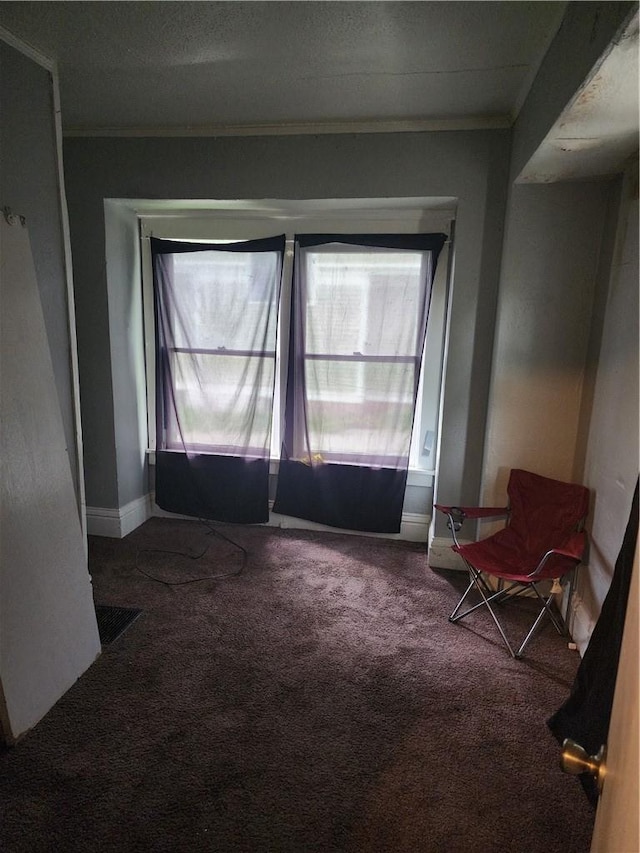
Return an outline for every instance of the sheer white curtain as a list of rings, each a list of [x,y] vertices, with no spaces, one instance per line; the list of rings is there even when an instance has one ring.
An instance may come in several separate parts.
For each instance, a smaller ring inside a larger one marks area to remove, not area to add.
[[[330,244],[323,246],[299,249],[305,317],[304,351],[308,436],[308,446],[299,449],[321,455],[323,459],[366,464],[395,466],[407,461],[408,457],[420,358],[417,352],[425,319],[427,282],[431,280],[431,253]]]
[[[156,318],[157,372],[157,408],[156,501],[166,509],[223,520],[266,520],[268,516],[268,465],[274,393],[277,312],[285,237],[221,245],[152,240]]]
[[[284,439],[275,510],[339,527],[385,532],[399,531],[420,370],[435,263],[446,237],[439,235],[303,235],[297,237],[291,321],[291,337]]]

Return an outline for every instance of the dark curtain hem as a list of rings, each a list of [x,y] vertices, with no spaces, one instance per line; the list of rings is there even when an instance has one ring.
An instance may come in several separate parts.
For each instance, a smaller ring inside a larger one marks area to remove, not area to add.
[[[264,459],[246,460],[242,458],[166,451],[156,451],[156,504],[169,512],[217,521],[237,523],[266,523],[269,519],[268,496],[269,472],[269,461]]]
[[[582,745],[590,755],[596,754],[607,741],[630,585],[638,530],[638,485],[636,485],[630,516],[625,533],[622,546],[617,559],[611,584],[602,606],[601,612],[578,670],[571,694],[565,703],[547,722],[551,731],[561,744],[568,737]],[[597,784],[591,776],[584,774],[579,777],[590,803],[596,806],[598,798]]]
[[[289,460],[280,460],[277,494],[273,512],[304,519],[337,528],[378,533],[399,533],[407,475],[407,470],[375,469],[358,466],[324,464],[311,466],[303,463]]]

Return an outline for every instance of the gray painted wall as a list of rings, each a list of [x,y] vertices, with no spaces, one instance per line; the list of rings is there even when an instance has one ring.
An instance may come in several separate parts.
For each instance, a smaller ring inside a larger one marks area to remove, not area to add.
[[[638,276],[637,232],[638,198],[636,166],[624,179],[620,206],[621,180],[574,182],[532,186],[512,184],[507,211],[485,461],[483,497],[490,504],[503,498],[509,467],[521,466],[563,479],[582,482],[592,490],[592,508],[586,525],[591,533],[591,547],[580,575],[571,622],[572,636],[584,652],[608,588],[638,474]],[[514,180],[622,26],[637,9],[637,3],[570,3],[563,24],[543,63],[515,127],[510,175]]]
[[[116,463],[118,506],[123,507],[148,491],[146,473],[147,422],[140,244],[137,218],[134,212],[121,205],[105,201],[106,245],[117,247],[117,251],[108,251],[106,259],[109,330],[119,330],[120,334],[110,334],[111,379]]]
[[[142,495],[146,485],[143,457],[139,447],[122,448],[121,442],[138,442],[136,378],[120,359],[131,349],[130,319],[125,306],[134,304],[135,277],[122,271],[122,294],[108,296],[105,272],[105,230],[104,199],[243,199],[284,198],[288,199],[446,196],[459,198],[455,249],[456,270],[451,303],[449,352],[445,373],[439,490],[471,502],[479,498],[486,410],[509,154],[510,133],[503,131],[474,132],[203,139],[66,139],[65,166],[74,265],[88,506],[115,508]]]
[[[498,504],[503,500],[510,468],[521,467],[559,480],[581,480],[582,474],[581,460],[577,460],[585,367],[589,345],[594,297],[604,225],[611,186],[606,182],[541,185],[514,185],[510,196],[503,258],[485,456],[485,501]]]
[[[474,504],[480,498],[483,475],[486,483],[495,472],[484,468],[487,415],[508,174],[515,178],[634,7],[633,3],[570,3],[560,31],[551,46],[515,126],[512,158],[508,131],[237,138],[68,139],[64,145],[77,297],[84,439],[87,457],[87,504],[113,509],[142,495],[147,480],[139,433],[139,388],[126,359],[136,345],[125,306],[135,307],[135,277],[123,269],[121,285],[106,284],[104,199],[223,199],[453,196],[458,199],[454,277],[444,381],[437,500]],[[509,316],[509,300],[533,284],[543,302],[555,294],[561,301],[576,298],[581,275],[587,279],[577,304],[579,318],[569,333],[556,323],[546,327],[546,337],[530,336],[532,365],[541,361],[545,347],[556,356],[569,351],[577,369],[581,352],[584,366],[589,343],[594,284],[592,268],[601,232],[599,222],[604,213],[603,189],[572,189],[527,196],[514,194],[508,216],[513,233],[499,294],[504,318]],[[544,254],[537,254],[536,267],[510,285],[521,254],[532,254],[529,221],[539,242],[550,240],[555,249],[546,267]],[[587,431],[581,413],[584,407],[574,383],[571,426],[565,429],[582,443],[577,455],[584,456]],[[593,239],[582,256],[570,257],[579,235],[569,221],[573,210]],[[504,322],[495,364],[508,354],[508,319]],[[552,199],[555,192],[561,208],[548,207],[553,224],[545,223],[540,199]],[[569,288],[567,297],[558,297],[551,284],[554,275]],[[540,307],[535,308],[531,329],[540,328]],[[444,535],[444,523],[438,518],[434,533]],[[493,420],[494,439],[504,426]],[[412,493],[411,509],[418,509],[419,499]],[[547,280],[550,290],[539,286],[539,277]]]
[[[47,70],[33,62],[7,43],[0,41],[1,113],[0,132],[0,207],[10,207],[14,213],[25,216],[28,223],[39,290],[42,302],[71,472],[76,486],[77,464],[74,413],[70,367],[71,360],[65,266],[60,205],[51,76]]]
[[[579,576],[571,624],[572,636],[584,652],[609,584],[627,520],[638,471],[638,201],[636,176],[595,182],[513,187],[508,209],[487,436],[483,499],[488,506],[503,502],[510,467],[523,467],[554,478],[584,483],[591,491],[591,506],[587,524],[591,543]]]

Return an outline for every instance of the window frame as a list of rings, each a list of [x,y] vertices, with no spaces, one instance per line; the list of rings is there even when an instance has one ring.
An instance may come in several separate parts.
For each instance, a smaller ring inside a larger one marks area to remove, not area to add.
[[[349,353],[336,353],[309,351],[306,346],[302,354],[303,368],[307,390],[307,400],[310,400],[307,367],[308,362],[356,363],[361,365],[372,364],[405,364],[412,365],[413,380],[412,385],[418,391],[421,369],[421,358],[414,355],[367,355],[360,351]],[[304,327],[303,338],[306,345],[308,324],[307,307],[316,303],[310,301],[306,285],[310,278],[308,266],[313,252],[329,255],[370,255],[377,251],[392,252],[411,251],[373,246],[360,246],[345,239],[345,243],[330,243],[301,248],[300,262],[305,264],[305,271],[300,288],[301,305],[299,310],[304,316]],[[318,450],[324,461],[348,465],[389,465],[394,468],[399,462],[399,456],[384,456],[380,454],[373,457],[369,454],[357,452]],[[293,434],[295,458],[299,458],[307,453],[301,445],[302,436]],[[367,312],[359,314],[368,322],[370,318],[369,312],[371,292],[369,287],[364,294]],[[411,416],[415,420],[417,408],[423,402],[416,397],[416,402]],[[346,282],[347,286],[357,287]],[[416,334],[420,333],[416,325]],[[421,275],[426,274],[422,268]]]
[[[273,349],[264,350],[244,349],[230,349],[223,346],[212,347],[200,346],[172,346],[166,345],[163,349],[163,358],[167,359],[169,372],[175,379],[179,374],[176,356],[181,354],[219,357],[224,358],[234,357],[255,358],[267,360],[273,364],[272,370],[273,380],[270,384],[272,394],[275,395],[277,340],[277,316],[273,337]],[[256,446],[242,447],[233,444],[209,443],[193,441],[185,442],[179,438],[179,426],[174,406],[167,406],[163,420],[164,432],[161,440],[162,450],[180,450],[184,448],[194,452],[224,455],[234,455],[241,449],[258,458],[263,458],[262,448]],[[166,319],[172,330],[170,336],[172,341],[176,339],[176,313],[166,307]],[[232,251],[224,254],[228,259],[246,257],[243,252]],[[202,249],[194,249],[193,253],[187,251],[174,257],[182,258],[202,253]],[[276,277],[274,308],[278,311],[277,295],[281,286]],[[153,316],[153,343],[154,353],[156,340],[155,329],[156,314],[154,309]],[[155,404],[153,410],[148,410],[148,421],[153,420],[155,426]],[[216,241],[211,244],[213,250],[217,247],[232,241]],[[262,302],[266,304],[271,300],[249,299],[250,304]],[[153,376],[154,396],[156,393],[156,377],[155,372]],[[273,417],[269,429],[270,436],[273,428]],[[279,263],[276,267],[277,278]],[[202,311],[202,306],[197,307]],[[151,274],[153,280],[153,268]]]
[[[244,210],[199,207],[194,210],[187,201],[183,211],[175,201],[163,212],[137,211],[141,250],[141,272],[143,291],[143,315],[147,402],[148,453],[152,464],[156,451],[155,324],[153,301],[153,282],[150,236],[179,241],[216,244],[261,238],[286,233],[276,337],[275,387],[270,466],[271,473],[277,473],[281,441],[284,434],[284,403],[286,392],[294,243],[294,235],[302,233],[421,233],[425,231],[440,231],[451,235],[455,218],[455,199],[447,199],[448,207],[441,209],[417,208],[385,208],[383,199],[375,211],[371,209],[315,211],[313,202],[290,202],[291,209],[277,212],[256,212],[249,202]],[[431,349],[437,362],[429,358],[431,395],[429,401],[425,395],[425,369],[428,360],[423,352],[410,454],[408,485],[429,486],[432,482],[436,466],[438,426],[440,419],[442,379],[452,266],[449,237],[440,255],[433,286],[432,303],[424,349]],[[423,444],[431,440],[428,464],[421,460]]]

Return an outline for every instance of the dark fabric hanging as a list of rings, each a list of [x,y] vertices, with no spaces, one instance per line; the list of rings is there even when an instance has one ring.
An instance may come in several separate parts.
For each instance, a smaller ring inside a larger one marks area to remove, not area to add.
[[[310,520],[333,527],[366,532],[399,532],[407,475],[407,471],[388,468],[377,469],[368,467],[331,464],[310,465],[293,460],[281,461],[274,512]]]
[[[403,235],[323,235],[297,235],[292,297],[284,440],[282,447],[274,511],[344,529],[393,533],[400,529],[419,376],[436,261],[447,236],[443,234]]]
[[[214,520],[247,523],[267,522],[269,516],[268,503],[269,458],[275,377],[276,325],[285,237],[225,244],[193,243],[152,239],[156,325],[156,504],[169,511]]]
[[[636,485],[629,519],[620,552],[617,559],[611,584],[602,606],[601,612],[578,670],[571,694],[565,703],[548,721],[549,728],[561,744],[568,737],[583,746],[589,755],[594,755],[607,740],[615,687],[638,531],[639,497],[638,485]],[[598,799],[597,783],[589,774],[582,774],[579,778],[590,801],[595,806]]]

